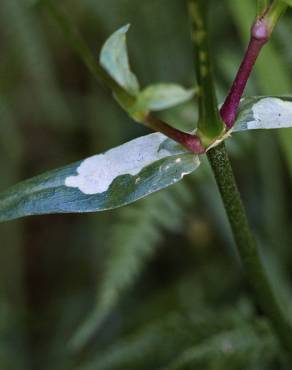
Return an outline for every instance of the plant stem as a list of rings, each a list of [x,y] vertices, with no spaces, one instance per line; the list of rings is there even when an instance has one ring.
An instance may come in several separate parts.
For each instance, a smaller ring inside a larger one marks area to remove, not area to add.
[[[234,177],[233,172],[224,143],[220,145],[210,150],[207,154],[210,163],[214,173],[215,177],[230,224],[242,263],[244,269],[255,294],[257,300],[262,310],[269,318],[274,329],[289,357],[292,362],[292,333],[291,324],[283,312],[268,278],[267,272],[263,263],[255,240],[252,234],[237,186]]]
[[[264,45],[268,40],[269,36],[267,29],[263,20],[257,20],[252,28],[251,36],[249,44],[246,52],[237,74],[227,97],[220,111],[221,117],[225,123],[228,128],[232,127],[236,118],[237,111],[240,103],[240,100],[242,96],[248,80],[252,71],[254,65],[259,55],[261,50]]]
[[[119,94],[130,104],[135,101],[134,97],[121,88],[116,81],[113,80],[103,69],[97,62],[94,56],[73,22],[60,5],[50,0],[40,0],[38,6],[44,7],[52,18],[56,21],[73,50],[79,55],[88,69],[92,74],[96,78],[100,81],[105,85],[109,87],[118,94]]]
[[[283,2],[279,0],[274,0],[270,7],[267,9],[265,13],[257,18],[251,29],[250,41],[242,62],[228,95],[220,111],[221,117],[228,129],[232,127],[235,121],[240,101],[249,78],[255,63],[260,53],[263,46],[267,43],[280,16],[284,13],[288,6]]]
[[[264,16],[266,20],[266,21],[271,34],[273,30],[282,14],[287,10],[288,6],[283,0],[274,0],[267,12]]]
[[[170,126],[166,123],[154,116],[149,114],[143,119],[143,124],[151,128],[156,131],[160,132],[171,138],[184,146],[192,152],[196,154],[200,154],[205,153],[206,150],[202,144],[200,138],[196,135],[191,134],[180,131]]]
[[[275,332],[287,354],[290,362],[290,366],[292,366],[292,326],[287,317],[283,311],[270,282],[257,245],[249,225],[245,211],[235,180],[224,142],[207,152],[207,155],[215,177],[228,218],[243,266],[255,294],[255,298],[259,304],[262,310],[270,320]],[[262,48],[269,38],[280,14],[285,10],[281,4],[276,0],[264,16],[256,20],[251,30],[251,36],[249,45],[236,77],[228,95],[220,111],[221,117],[228,128],[233,126],[242,95],[257,58]],[[212,109],[211,105],[208,109]]]
[[[269,4],[269,1],[267,0],[257,0],[257,12],[258,16],[260,16],[264,14],[268,8]]]
[[[215,176],[227,214],[243,265],[262,309],[270,318],[275,330],[287,351],[292,353],[292,335],[291,331],[285,328],[290,328],[288,321],[283,314],[272,289],[258,251],[257,246],[249,226],[243,205],[239,194],[225,147],[224,142],[207,152],[207,155]],[[251,39],[249,46],[229,94],[220,112],[222,118],[228,127],[231,127],[235,119],[241,97],[257,57],[262,47],[267,40],[269,36],[266,26],[262,21],[257,21],[252,28]],[[191,17],[197,21],[198,10],[206,11],[201,1],[197,0],[192,0],[188,3],[193,6],[189,8]],[[209,111],[217,109],[216,104],[208,99],[204,96],[201,97],[205,100],[204,104]],[[201,68],[196,69],[199,82],[204,71]],[[194,45],[196,50],[200,50],[197,40],[193,38]],[[207,93],[211,85],[215,86],[211,76],[211,80],[207,89]],[[204,119],[204,112],[202,109],[200,113]],[[207,35],[207,27],[205,27],[204,34]]]
[[[113,90],[115,94],[123,97],[123,101],[126,101],[128,106],[135,103],[135,98],[129,94],[100,67],[88,46],[76,28],[74,24],[60,6],[50,0],[40,0],[39,5],[45,7],[53,19],[57,22],[71,46],[83,61],[87,68],[95,77]],[[203,153],[207,150],[203,146],[199,137],[193,134],[183,132],[174,128],[151,114],[149,114],[137,121],[148,127],[164,134],[178,142],[194,153],[199,154]]]
[[[220,117],[217,106],[217,101],[215,89],[213,82],[213,69],[209,49],[209,39],[207,30],[208,12],[208,2],[205,0],[188,0],[188,7],[192,29],[191,33],[194,46],[196,75],[199,89],[198,101],[199,111],[199,117],[197,125],[197,133],[201,138],[204,144],[208,146],[216,140],[225,131],[225,126]]]

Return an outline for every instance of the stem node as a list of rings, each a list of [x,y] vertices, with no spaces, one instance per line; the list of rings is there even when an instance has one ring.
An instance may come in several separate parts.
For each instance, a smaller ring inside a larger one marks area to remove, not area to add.
[[[255,39],[264,44],[268,41],[271,35],[271,31],[264,17],[256,20],[251,29],[251,37]]]

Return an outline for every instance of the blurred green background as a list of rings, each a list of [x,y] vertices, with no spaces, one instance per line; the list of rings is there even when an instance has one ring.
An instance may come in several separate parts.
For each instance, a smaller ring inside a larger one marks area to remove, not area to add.
[[[232,369],[279,369],[281,365],[279,348],[268,323],[252,299],[252,295],[243,275],[223,209],[207,163],[200,170],[177,185],[119,210],[96,214],[33,217],[0,225],[0,369],[108,370],[201,369],[227,370]],[[149,132],[129,119],[112,98],[110,92],[99,84],[73,50],[57,22],[48,14],[46,6],[29,0],[0,0],[0,189],[4,189],[20,180],[89,156]],[[175,82],[190,86],[195,84],[194,65],[186,5],[183,0],[59,0],[54,3],[62,9],[80,32],[96,58],[104,40],[121,25],[132,23],[128,40],[132,67],[143,85],[155,82]],[[272,280],[285,308],[291,317],[292,228],[291,223],[292,133],[288,130],[235,135],[227,144],[251,223],[261,247]],[[255,1],[251,0],[210,1],[212,49],[219,102],[223,100],[241,59],[255,12]],[[260,60],[247,89],[247,94],[291,94],[292,33],[291,10],[282,20]],[[196,101],[162,113],[163,117],[176,126],[191,129],[195,127]]]

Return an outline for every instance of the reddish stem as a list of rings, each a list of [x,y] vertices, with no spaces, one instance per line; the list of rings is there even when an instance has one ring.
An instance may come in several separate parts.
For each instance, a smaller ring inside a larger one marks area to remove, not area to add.
[[[268,40],[270,36],[270,32],[264,19],[258,19],[253,26],[251,30],[251,36],[249,44],[243,60],[241,64],[235,79],[228,95],[223,105],[220,110],[220,114],[222,119],[225,123],[228,128],[232,127],[234,123],[240,102],[242,96],[247,83],[255,63],[257,59],[262,48]]]
[[[199,137],[195,135],[189,134],[178,130],[170,126],[164,122],[153,116],[150,114],[145,118],[144,122],[146,125],[162,133],[183,145],[184,146],[194,153],[198,154],[202,154],[206,151],[201,142]]]
[[[265,18],[261,18],[256,20],[251,30],[251,35],[249,44],[243,60],[227,97],[220,111],[221,118],[228,128],[232,127],[235,121],[240,101],[253,68],[262,48],[269,39],[271,34],[272,30],[268,25]],[[165,134],[167,136],[182,144],[183,145],[193,152],[199,154],[206,152],[206,150],[202,144],[200,139],[197,135],[193,135],[176,130],[162,121],[151,115],[148,115],[145,119],[144,123],[150,127]]]

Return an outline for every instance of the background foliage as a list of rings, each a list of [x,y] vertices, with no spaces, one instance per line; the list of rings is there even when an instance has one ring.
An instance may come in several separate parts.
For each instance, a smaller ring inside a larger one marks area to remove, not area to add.
[[[69,215],[36,217],[0,225],[0,368],[27,369],[172,369],[279,369],[279,353],[276,341],[260,311],[250,300],[251,295],[240,268],[224,213],[212,178],[206,164],[195,174],[174,187],[120,210],[90,215]],[[0,185],[3,190],[17,181],[96,153],[148,132],[142,127],[132,122],[113,100],[109,91],[100,86],[75,54],[59,27],[42,6],[33,6],[33,0],[0,0],[0,37],[2,48],[0,63]],[[194,84],[193,58],[185,2],[178,0],[150,0],[139,3],[135,0],[65,0],[59,3],[80,31],[96,57],[104,40],[121,25],[131,23],[129,46],[133,68],[143,85],[155,82],[174,82],[189,86]],[[255,132],[236,135],[229,147],[237,177],[252,224],[262,248],[271,276],[287,310],[291,310],[290,270],[292,266],[291,245],[291,200],[292,151],[287,150],[287,129],[281,132]],[[218,98],[222,101],[240,61],[255,11],[254,0],[226,0],[212,2],[212,51],[215,62]],[[248,89],[248,94],[291,94],[291,69],[292,55],[290,43],[292,33],[291,10],[280,23],[270,45],[266,47]],[[163,113],[168,120],[179,127],[193,128],[196,114],[193,103]]]

